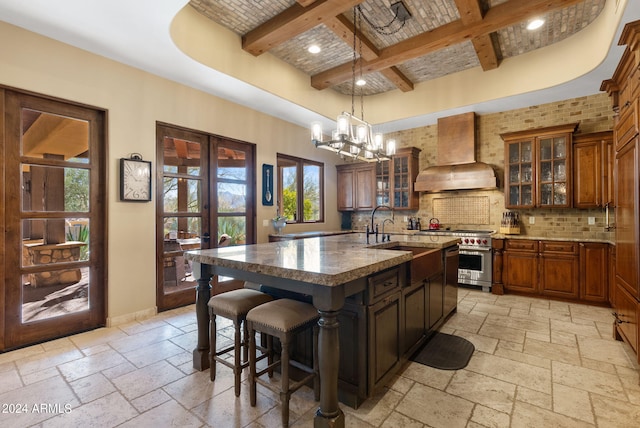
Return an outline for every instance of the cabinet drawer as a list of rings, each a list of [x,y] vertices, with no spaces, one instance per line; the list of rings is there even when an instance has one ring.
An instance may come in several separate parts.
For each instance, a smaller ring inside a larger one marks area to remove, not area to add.
[[[518,240],[508,239],[506,242],[506,247],[505,247],[507,251],[511,251],[515,250],[537,252],[538,248],[538,241],[530,240]]]
[[[624,102],[620,107],[620,115],[618,121],[614,127],[614,139],[616,143],[616,150],[619,150],[621,147],[638,133],[638,100]]]
[[[616,325],[616,329],[636,352],[638,352],[638,316],[637,318],[638,302],[618,283],[616,284],[615,301]]]
[[[400,267],[396,267],[380,273],[379,273],[368,278],[368,296],[366,304],[370,305],[376,302],[382,298],[397,290],[400,286],[402,282],[400,280]]]
[[[545,253],[553,253],[574,254],[578,254],[578,244],[573,242],[546,241],[542,241],[541,244],[541,251]]]

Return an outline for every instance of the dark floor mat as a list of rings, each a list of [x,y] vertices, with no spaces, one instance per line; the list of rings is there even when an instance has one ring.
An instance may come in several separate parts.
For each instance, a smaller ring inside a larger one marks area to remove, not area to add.
[[[466,339],[453,335],[436,332],[422,348],[414,354],[411,360],[434,368],[445,370],[457,370],[466,367],[475,349],[474,345]]]

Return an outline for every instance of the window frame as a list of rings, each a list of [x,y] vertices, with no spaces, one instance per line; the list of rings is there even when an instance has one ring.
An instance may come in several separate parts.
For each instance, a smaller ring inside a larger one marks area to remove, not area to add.
[[[293,163],[296,164],[296,194],[297,196],[295,218],[286,220],[288,224],[301,224],[324,223],[325,219],[324,209],[325,205],[324,200],[325,196],[324,187],[324,163],[312,160],[284,154],[277,153],[276,165],[277,175],[277,207],[280,214],[284,214],[283,205],[283,167],[282,162],[289,164]],[[307,165],[319,167],[319,188],[318,192],[319,198],[319,216],[318,220],[303,220],[304,208],[304,167]]]

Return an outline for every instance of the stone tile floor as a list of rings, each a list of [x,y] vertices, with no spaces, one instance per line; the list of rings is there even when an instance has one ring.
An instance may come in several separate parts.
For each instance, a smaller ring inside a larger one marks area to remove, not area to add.
[[[474,343],[476,350],[468,366],[459,371],[443,371],[409,362],[387,388],[356,410],[343,406],[347,427],[608,427],[640,427],[640,389],[638,368],[629,348],[611,338],[612,318],[609,309],[526,297],[500,296],[460,288],[458,310],[440,330],[462,336]],[[231,370],[218,365],[217,380],[211,384],[208,371],[198,372],[192,369],[191,352],[197,342],[194,307],[190,306],[160,314],[150,319],[117,327],[100,329],[6,353],[0,355],[0,426],[5,427],[188,427],[277,427],[281,423],[276,395],[259,386],[258,407],[250,408],[247,387],[243,384],[241,398],[234,397]],[[291,403],[291,426],[311,427],[316,406],[311,389],[304,388],[293,395]],[[227,326],[220,334],[224,340],[230,340],[231,327]]]

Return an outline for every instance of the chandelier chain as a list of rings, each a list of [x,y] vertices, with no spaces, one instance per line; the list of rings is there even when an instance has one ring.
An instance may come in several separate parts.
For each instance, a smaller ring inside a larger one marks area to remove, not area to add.
[[[407,21],[403,19],[399,27],[395,30],[387,30],[398,18],[397,12],[395,13],[393,18],[388,24],[380,26],[375,24],[364,14],[360,5],[358,5],[357,8],[360,13],[362,17],[373,30],[378,34],[388,36],[398,33],[404,26]]]

